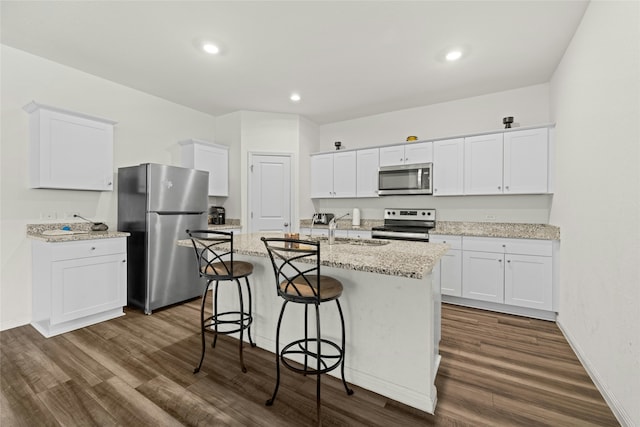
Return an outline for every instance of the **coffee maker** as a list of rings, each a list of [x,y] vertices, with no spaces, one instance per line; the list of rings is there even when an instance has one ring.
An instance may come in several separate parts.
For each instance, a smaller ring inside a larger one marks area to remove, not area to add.
[[[216,225],[221,225],[225,224],[226,217],[225,212],[225,207],[211,206],[209,209],[209,224]]]

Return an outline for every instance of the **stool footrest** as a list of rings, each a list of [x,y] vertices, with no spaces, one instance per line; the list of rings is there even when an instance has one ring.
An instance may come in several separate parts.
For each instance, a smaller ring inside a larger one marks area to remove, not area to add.
[[[319,354],[314,350],[318,340],[314,338],[305,338],[291,342],[285,346],[280,353],[280,358],[284,366],[293,371],[301,374],[312,375],[323,374],[331,371],[339,366],[343,359],[344,353],[342,348],[338,344],[326,339],[320,339],[322,345],[326,345],[331,349],[335,350],[335,353],[329,354],[325,351],[326,347],[323,348],[324,353]],[[307,363],[302,369],[294,365],[284,357],[300,355],[314,359],[313,363]],[[321,368],[319,371],[316,367],[318,357],[320,360]]]
[[[229,325],[236,325],[236,328],[232,330],[222,330],[217,331],[217,334],[232,334],[248,328],[253,323],[253,318],[251,314],[247,312],[242,313],[239,311],[231,311],[229,312],[225,312],[210,316],[206,318],[202,326],[206,331],[216,333],[216,331],[212,330],[216,325],[220,326]],[[238,318],[226,319],[228,317],[232,317],[234,316]]]

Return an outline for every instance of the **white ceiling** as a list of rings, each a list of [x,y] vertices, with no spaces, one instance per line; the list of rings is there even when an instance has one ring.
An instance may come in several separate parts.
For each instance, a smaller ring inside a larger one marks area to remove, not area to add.
[[[320,124],[548,82],[575,31],[588,3],[584,1],[261,1],[1,1],[1,43],[216,116],[239,110],[249,110],[300,114]],[[208,38],[220,44],[223,50],[219,56],[209,56],[196,48],[199,40]],[[467,55],[453,64],[442,60],[446,49],[462,46]],[[289,99],[291,92],[299,92],[303,100],[293,104]]]

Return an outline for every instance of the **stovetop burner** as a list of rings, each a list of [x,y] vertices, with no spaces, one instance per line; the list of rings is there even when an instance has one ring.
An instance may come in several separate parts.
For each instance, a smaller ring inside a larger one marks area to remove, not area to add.
[[[372,227],[372,238],[406,240],[429,241],[428,231],[435,227],[435,219],[436,213],[435,209],[384,209],[384,225],[379,227]]]

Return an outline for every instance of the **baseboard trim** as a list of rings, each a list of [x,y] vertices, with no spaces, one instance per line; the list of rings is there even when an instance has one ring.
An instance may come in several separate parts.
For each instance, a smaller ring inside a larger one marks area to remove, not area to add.
[[[634,425],[629,415],[620,404],[616,397],[606,388],[599,374],[585,355],[581,348],[563,326],[561,320],[562,319],[556,319],[556,324],[583,366],[596,387],[599,391],[610,408],[618,421],[623,427],[633,427]]]

